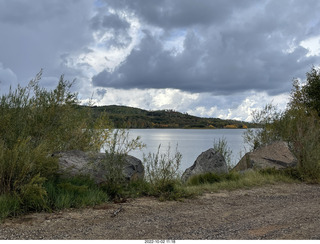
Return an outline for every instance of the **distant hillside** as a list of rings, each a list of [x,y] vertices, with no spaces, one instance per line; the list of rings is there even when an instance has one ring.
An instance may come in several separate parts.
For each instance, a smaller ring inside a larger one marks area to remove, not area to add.
[[[99,116],[100,113],[105,111],[116,128],[187,128],[248,128],[258,127],[251,123],[241,121],[231,120],[225,120],[217,118],[203,118],[190,115],[186,113],[181,113],[176,111],[170,110],[149,111],[137,108],[122,106],[110,105],[112,106],[95,106],[91,107],[95,115],[95,116]]]

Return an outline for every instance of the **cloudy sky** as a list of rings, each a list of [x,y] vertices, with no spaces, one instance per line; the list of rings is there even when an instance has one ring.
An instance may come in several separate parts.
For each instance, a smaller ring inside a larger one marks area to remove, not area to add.
[[[0,0],[0,93],[6,93],[10,86],[15,87],[18,83],[24,85],[43,68],[44,72],[41,84],[45,87],[53,89],[62,73],[69,80],[76,79],[75,89],[84,103],[91,97],[96,105],[108,105],[112,104],[132,106],[150,110],[171,109],[199,116],[246,120],[250,120],[251,111],[271,102],[281,108],[285,107],[294,77],[304,79],[306,71],[320,64],[320,0],[267,0],[263,1],[249,0],[48,0]]]

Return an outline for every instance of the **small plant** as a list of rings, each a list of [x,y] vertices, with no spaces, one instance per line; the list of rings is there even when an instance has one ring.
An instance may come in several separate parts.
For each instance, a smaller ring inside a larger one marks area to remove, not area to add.
[[[231,169],[231,161],[232,151],[228,145],[226,138],[223,137],[222,140],[220,137],[218,141],[214,140],[213,147],[213,149],[221,154],[224,158],[227,164],[229,169]]]
[[[116,183],[120,183],[124,180],[123,169],[124,169],[126,156],[132,151],[137,149],[141,149],[146,146],[140,141],[140,137],[133,139],[129,139],[129,131],[122,129],[116,129],[106,142],[105,147],[105,158],[102,163],[102,167],[106,170],[107,174],[106,176],[106,181],[112,183],[112,182]]]
[[[179,167],[180,167],[182,155],[177,149],[172,157],[171,152],[171,148],[168,144],[167,152],[160,154],[161,144],[160,144],[156,153],[150,154],[149,152],[148,157],[144,155],[143,159],[146,173],[145,177],[147,182],[149,182],[153,189],[153,195],[161,196],[159,197],[163,200],[168,199],[173,199],[179,197],[183,194],[180,190],[179,192],[180,176]]]
[[[126,184],[128,183],[123,172],[126,162],[126,158],[129,153],[130,152],[137,149],[141,149],[146,146],[141,142],[140,137],[137,137],[133,139],[130,139],[128,131],[123,129],[117,129],[110,135],[106,141],[105,145],[105,158],[101,161],[99,165],[92,165],[97,169],[106,171],[105,179],[105,183],[102,188],[108,193],[111,198],[119,198],[123,193]]]
[[[182,157],[181,153],[177,151],[177,147],[175,153],[173,157],[171,155],[171,149],[170,145],[168,146],[167,153],[160,154],[161,144],[160,144],[156,153],[150,154],[149,152],[148,156],[143,156],[144,163],[146,172],[146,177],[145,175],[147,181],[154,185],[158,185],[160,187],[165,185],[169,182],[178,178],[179,174],[179,169],[181,162]]]

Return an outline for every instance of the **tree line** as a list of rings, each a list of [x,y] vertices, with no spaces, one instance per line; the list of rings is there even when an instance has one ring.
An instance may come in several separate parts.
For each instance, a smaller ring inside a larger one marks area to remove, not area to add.
[[[172,110],[167,110],[149,111],[137,108],[125,106],[109,105],[111,106],[92,106],[91,108],[93,111],[94,116],[99,117],[100,113],[106,113],[116,129],[117,128],[182,128],[186,129],[190,128],[205,128],[209,129],[220,128],[218,129],[225,128],[235,129],[238,128],[254,128],[258,127],[258,124],[241,121],[233,120],[226,120],[218,118],[204,118],[190,115],[186,113],[183,113]]]

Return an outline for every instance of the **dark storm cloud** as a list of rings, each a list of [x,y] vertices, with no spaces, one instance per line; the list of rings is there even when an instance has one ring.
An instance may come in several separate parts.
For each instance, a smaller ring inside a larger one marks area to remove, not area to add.
[[[248,90],[265,91],[273,95],[288,91],[291,85],[291,80],[296,77],[304,77],[305,72],[309,70],[311,65],[319,63],[319,56],[306,57],[308,51],[299,45],[301,41],[313,36],[320,34],[318,11],[320,7],[320,1],[268,1],[264,3],[253,1],[159,1],[155,2],[153,1],[107,1],[109,5],[118,10],[130,11],[146,24],[162,28],[163,34],[159,35],[146,31],[140,43],[129,55],[124,62],[112,72],[105,70],[93,77],[93,84],[99,86],[121,88],[174,88],[194,92],[208,92],[224,94]],[[187,33],[183,45],[183,51],[177,54],[175,50],[166,49],[166,41],[174,31],[182,29]]]
[[[1,33],[0,44],[0,63],[9,68],[18,76],[19,82],[27,82],[43,67],[46,75],[58,77],[63,73],[67,75],[71,71],[63,66],[63,62],[61,55],[79,51],[92,41],[92,35],[89,31],[89,26],[88,21],[91,16],[89,10],[92,6],[92,2],[84,0],[75,1],[71,1],[49,0],[51,1],[37,0],[28,1],[20,0],[0,0],[0,29]]]
[[[100,10],[91,20],[91,27],[94,31],[98,31],[102,33],[103,34],[108,33],[111,35],[105,43],[106,47],[110,47],[112,46],[120,48],[123,47],[127,46],[131,41],[132,40],[128,33],[128,31],[130,27],[130,23],[123,18],[118,15],[119,14],[109,13],[108,10],[103,8],[104,10],[103,12],[100,8]]]
[[[190,27],[190,26],[217,23],[226,20],[230,14],[238,9],[246,8],[252,1],[248,0],[244,0],[240,1],[234,0],[227,1],[223,0],[203,0],[199,1],[189,0],[161,0],[157,1],[139,0],[134,1],[130,0],[106,0],[108,5],[116,9],[132,11],[140,18],[147,23],[165,28]]]

